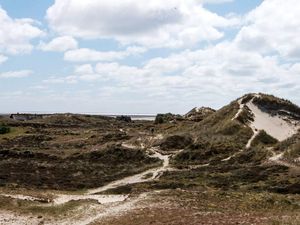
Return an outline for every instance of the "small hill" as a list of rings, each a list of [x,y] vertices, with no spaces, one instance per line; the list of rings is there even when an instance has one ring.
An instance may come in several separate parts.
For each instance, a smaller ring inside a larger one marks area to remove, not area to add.
[[[300,137],[299,133],[300,123],[298,106],[286,100],[269,95],[263,94],[247,94],[213,113],[198,123],[181,125],[181,131],[190,134],[193,138],[193,144],[188,146],[173,158],[172,163],[179,168],[195,168],[183,176],[188,177],[194,177],[192,180],[197,183],[194,179],[203,180],[216,187],[221,188],[238,188],[240,185],[247,189],[253,189],[267,190],[284,193],[300,193],[300,188],[297,192],[297,187],[300,187],[300,171],[297,167],[300,155]],[[176,176],[180,181],[182,175],[172,175],[168,177]]]
[[[185,115],[184,116],[185,119],[196,122],[200,122],[201,121],[212,114],[216,112],[217,111],[208,107],[202,107],[200,108],[195,108],[190,111]]]

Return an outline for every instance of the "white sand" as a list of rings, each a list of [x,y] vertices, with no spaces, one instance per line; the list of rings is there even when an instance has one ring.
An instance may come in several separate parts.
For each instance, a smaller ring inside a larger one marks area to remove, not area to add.
[[[7,197],[17,199],[27,201],[35,201],[40,202],[46,200],[44,199],[38,198],[30,196],[20,195],[12,195],[4,194],[0,196]]]
[[[239,108],[238,112],[236,114],[232,119],[232,121],[238,118],[238,117],[242,112],[244,108],[244,104],[242,104],[243,98],[242,98],[238,100]]]
[[[144,172],[112,182],[102,187],[94,189],[89,190],[84,194],[80,195],[64,194],[58,195],[54,198],[52,203],[46,205],[59,205],[67,203],[71,201],[88,200],[96,200],[98,203],[103,204],[113,203],[125,201],[128,197],[128,195],[104,195],[96,194],[111,189],[130,184],[140,183],[158,179],[164,172],[168,170],[171,155],[163,155],[158,152],[160,150],[157,148],[152,148],[148,150],[154,154],[148,156],[152,158],[157,158],[163,161],[163,165],[160,167],[148,170]],[[1,196],[9,197],[22,200],[33,201],[40,201],[40,199],[29,196],[19,195],[3,195]],[[136,148],[138,147],[124,143],[122,145],[128,148]],[[164,138],[162,135],[158,135],[152,139],[156,140]]]
[[[280,141],[282,141],[296,134],[299,128],[300,128],[298,123],[298,125],[292,124],[294,123],[289,123],[279,116],[270,116],[268,113],[262,112],[256,105],[255,106],[251,100],[247,105],[254,115],[254,122],[250,125],[253,127],[258,130],[264,130],[270,135]]]
[[[119,202],[125,201],[128,197],[128,195],[58,195],[57,198],[55,198],[52,204],[53,205],[59,205],[67,203],[71,201],[88,200],[95,200],[100,204],[105,204]]]
[[[255,97],[259,98],[260,97],[257,93],[252,99],[252,100],[245,104],[242,104],[243,97],[238,100],[239,105],[239,109],[235,116],[231,119],[233,120],[237,119],[240,114],[241,114],[243,110],[245,105],[250,109],[254,116],[254,121],[249,125],[253,132],[253,136],[251,137],[246,145],[246,148],[250,148],[252,143],[255,138],[259,133],[259,131],[263,130],[267,132],[271,136],[275,138],[279,141],[283,141],[297,133],[300,128],[300,124],[299,121],[294,121],[288,122],[281,116],[275,115],[277,116],[272,116],[269,114],[262,111],[252,102]],[[226,161],[230,159],[230,157],[224,160],[222,161]],[[286,112],[289,113],[291,112]]]
[[[0,224],[3,225],[39,225],[42,220],[43,220],[42,218],[40,219],[36,217],[29,215],[22,215],[12,212],[6,211],[2,211],[1,209],[0,214]]]

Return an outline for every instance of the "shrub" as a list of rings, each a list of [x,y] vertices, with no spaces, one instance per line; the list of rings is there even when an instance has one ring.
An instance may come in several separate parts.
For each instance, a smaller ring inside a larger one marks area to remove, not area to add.
[[[300,157],[300,142],[299,142],[297,143],[296,143],[293,145],[291,147],[288,152],[287,150],[285,154],[284,156],[287,158],[291,159],[295,159],[299,157]]]
[[[254,96],[253,94],[249,94],[245,96],[244,96],[241,102],[243,104],[245,104],[249,102]]]
[[[123,116],[118,116],[117,115],[116,120],[125,122],[129,123],[133,121],[132,120],[130,116],[125,116],[121,115]]]
[[[0,125],[0,134],[5,134],[10,132],[10,128],[4,125]]]
[[[163,140],[161,144],[160,143],[160,147],[164,150],[180,149],[184,149],[185,148],[193,143],[193,138],[188,135],[184,134],[186,135],[175,135],[169,136]]]
[[[162,114],[158,114],[155,119],[155,124],[160,124],[164,123],[164,115]]]
[[[276,112],[279,110],[285,110],[290,112],[297,115],[296,116],[298,119],[300,114],[300,109],[299,107],[288,100],[278,98],[272,95],[260,94],[261,97],[259,98],[255,98],[253,102],[263,111]]]
[[[278,140],[269,135],[263,130],[261,131],[260,131],[258,135],[256,137],[253,142],[254,147],[255,146],[259,144],[268,145],[272,145],[278,143]]]
[[[238,133],[241,129],[241,125],[234,121],[230,121],[226,122],[221,128],[219,128],[218,132],[224,135],[233,135]]]
[[[182,120],[182,116],[181,115],[177,115],[169,113],[165,114],[158,114],[155,119],[155,124],[160,124],[169,122],[173,121]]]

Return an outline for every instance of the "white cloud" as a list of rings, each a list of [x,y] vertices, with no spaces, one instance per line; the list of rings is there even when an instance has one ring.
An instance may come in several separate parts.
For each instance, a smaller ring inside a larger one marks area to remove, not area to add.
[[[7,60],[8,58],[6,56],[0,55],[0,64],[1,64]]]
[[[300,10],[300,5],[298,0],[269,0],[264,2],[246,16],[247,25],[243,27],[237,36],[235,41],[241,48],[247,51],[258,51],[264,54],[278,53],[283,57],[287,59],[300,59],[300,18],[299,14]]]
[[[233,2],[235,0],[201,0],[202,3],[207,4],[218,4],[230,2]]]
[[[76,66],[75,71],[76,74],[93,74],[94,72],[94,70],[91,64],[83,64],[85,65]]]
[[[236,16],[221,17],[204,8],[203,4],[218,4],[228,0],[172,0],[168,1],[156,0],[118,0],[114,1],[94,0],[56,0],[54,5],[47,11],[47,17],[50,25],[61,37],[44,44],[45,50],[65,51],[64,57],[65,61],[75,62],[74,71],[67,76],[58,76],[46,78],[42,83],[42,87],[48,87],[47,91],[53,91],[55,98],[62,102],[62,108],[70,104],[70,109],[74,110],[74,102],[78,107],[79,112],[83,108],[79,101],[92,109],[96,105],[101,105],[101,110],[105,108],[112,111],[127,110],[132,113],[141,111],[146,112],[169,111],[182,113],[197,105],[206,105],[214,107],[220,107],[231,100],[248,92],[268,92],[300,103],[300,97],[294,94],[300,92],[300,42],[298,38],[300,33],[300,23],[297,14],[300,10],[298,1],[292,0],[287,0],[283,2],[278,0],[267,0],[247,15],[243,16],[243,25],[234,38],[229,30],[226,40],[218,43],[211,41],[209,47],[197,48],[192,47],[199,42],[219,39],[225,34],[223,29],[240,23]],[[121,51],[111,48],[107,51],[98,51],[94,49],[84,48],[77,49],[77,42],[62,41],[62,37],[88,38],[117,40]],[[123,65],[120,61],[134,55],[138,55],[156,47],[187,47],[183,50],[167,51],[156,50],[149,52],[145,58],[140,58],[136,61],[130,59],[136,66]],[[155,54],[159,56],[162,52],[170,55],[147,59]],[[71,89],[63,85],[73,84]],[[63,74],[69,69],[63,67]],[[48,94],[46,98],[52,99],[52,95]],[[86,93],[82,88],[88,89]],[[95,104],[95,99],[100,104]],[[15,77],[6,75],[3,77]],[[137,63],[144,59],[142,63]]]
[[[48,43],[41,42],[38,48],[44,51],[51,51],[64,52],[68,50],[75,49],[78,47],[78,43],[73,37],[69,36],[61,36],[63,37],[58,37],[54,39]]]
[[[219,28],[231,26],[238,22],[234,19],[230,19],[222,17],[203,8],[201,1],[197,0],[172,0],[168,1],[154,0],[141,0],[137,1],[133,0],[117,0],[113,1],[99,0],[56,0],[54,4],[47,11],[47,18],[52,29],[61,34],[84,38],[112,38],[124,44],[137,44],[153,48],[158,47],[177,47],[192,46],[202,41],[216,40],[222,37],[223,33]]]
[[[23,70],[19,71],[12,71],[0,73],[0,78],[4,78],[2,79],[7,78],[5,79],[14,78],[22,78],[30,76],[33,72],[34,71],[28,70]]]
[[[234,43],[224,42],[217,45],[202,50],[186,51],[163,58],[155,58],[147,62],[142,67],[136,67],[118,64],[119,63],[98,63],[93,70],[90,65],[84,65],[82,73],[78,70],[75,76],[72,76],[73,82],[76,80],[94,83],[99,81],[100,83],[107,82],[111,85],[110,89],[112,94],[118,93],[121,89],[123,94],[128,95],[132,92],[139,96],[143,96],[146,101],[152,101],[157,98],[172,99],[177,102],[180,101],[194,102],[201,98],[212,98],[216,99],[210,103],[218,107],[224,104],[224,100],[219,96],[225,96],[228,101],[247,92],[267,92],[276,94],[278,88],[280,91],[280,95],[296,89],[299,85],[299,66],[284,64],[281,63],[278,57],[264,56],[254,52],[246,52],[238,48]]]
[[[98,51],[91,49],[84,48],[67,51],[64,56],[64,59],[67,61],[77,62],[96,61],[110,61],[119,60],[127,57],[133,55],[138,55],[143,53],[147,51],[147,49],[142,47],[141,47],[131,46],[133,47],[129,47],[123,51]]]
[[[38,27],[34,25],[35,21],[28,19],[13,19],[8,16],[5,10],[3,10],[0,5],[0,52],[10,54],[14,54],[27,53],[31,51],[33,47],[30,42],[32,39],[40,37],[44,34]]]

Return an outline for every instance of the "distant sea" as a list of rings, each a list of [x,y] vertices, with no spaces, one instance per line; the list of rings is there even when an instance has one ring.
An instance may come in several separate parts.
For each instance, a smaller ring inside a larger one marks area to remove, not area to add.
[[[147,116],[133,115],[129,117],[133,118],[131,119],[134,120],[141,120],[154,121],[156,116],[155,115]]]
[[[130,116],[132,120],[141,120],[154,121],[156,116],[157,115],[150,115],[144,114],[146,115],[138,114],[114,114],[96,113],[72,113],[74,114],[91,115],[98,115],[111,117],[115,117],[123,115],[126,116]],[[29,112],[18,112],[16,113],[25,114],[64,114],[64,112],[35,112],[31,111]],[[17,114],[15,113],[0,113],[0,115],[4,116],[8,116],[12,114]]]

